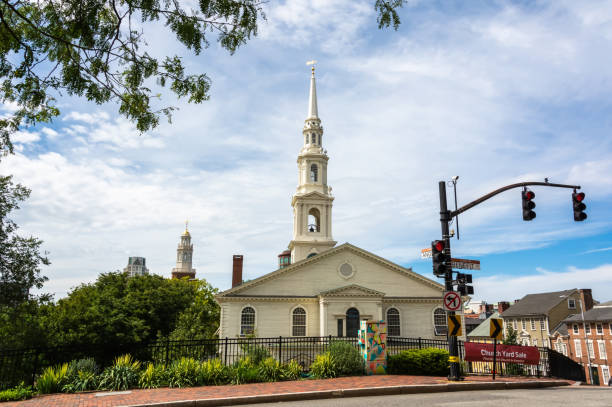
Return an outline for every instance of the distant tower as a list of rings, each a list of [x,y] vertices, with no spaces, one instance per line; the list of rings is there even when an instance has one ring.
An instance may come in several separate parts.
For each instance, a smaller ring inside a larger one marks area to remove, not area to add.
[[[192,268],[192,262],[193,246],[191,243],[191,237],[188,228],[188,224],[187,221],[185,231],[182,235],[177,250],[177,260],[176,267],[172,269],[172,278],[176,279],[185,277],[189,277],[189,279],[195,279],[195,274],[196,270]]]
[[[309,109],[303,130],[303,145],[298,156],[297,161],[299,174],[297,191],[292,198],[292,203],[294,217],[293,238],[289,245],[291,252],[291,264],[317,254],[334,247],[336,243],[332,237],[332,224],[331,220],[333,196],[331,194],[331,188],[327,184],[327,165],[329,157],[322,146],[323,129],[318,113],[314,65],[310,81]],[[315,60],[308,63],[313,65]]]
[[[129,257],[128,264],[123,270],[123,272],[128,274],[131,277],[143,275],[148,275],[149,271],[146,267],[146,259],[143,257]]]

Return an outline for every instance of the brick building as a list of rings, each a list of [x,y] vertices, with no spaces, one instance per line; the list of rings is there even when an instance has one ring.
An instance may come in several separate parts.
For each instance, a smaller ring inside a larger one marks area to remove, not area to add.
[[[504,323],[504,333],[510,325],[518,334],[518,340],[521,345],[551,347],[551,340],[556,327],[569,316],[580,312],[580,307],[583,303],[585,311],[593,307],[591,289],[571,289],[562,291],[533,294],[527,295],[501,313]]]
[[[583,314],[579,312],[565,320],[568,335],[567,344],[571,358],[585,366],[586,377],[588,382],[597,385],[607,385],[611,377],[612,363],[608,355],[612,355],[612,301],[597,305]]]

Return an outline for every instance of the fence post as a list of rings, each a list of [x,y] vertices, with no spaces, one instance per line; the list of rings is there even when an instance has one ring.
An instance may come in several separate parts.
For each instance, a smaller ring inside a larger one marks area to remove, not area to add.
[[[165,358],[165,365],[168,366],[169,364],[169,337],[166,341]]]
[[[278,357],[279,363],[282,363],[282,336],[279,336],[279,340],[278,345],[279,346],[278,353]]]
[[[418,341],[419,349],[423,348],[422,347],[422,338],[420,337],[419,336]]]
[[[38,369],[39,351],[38,348],[35,348],[34,353],[34,358],[33,369],[32,374],[31,385],[34,385],[35,380],[37,371]]]
[[[226,335],[225,339],[224,352],[224,365],[227,366],[228,348],[228,338]]]
[[[331,345],[332,335],[330,334],[328,338],[328,350],[330,345]]]

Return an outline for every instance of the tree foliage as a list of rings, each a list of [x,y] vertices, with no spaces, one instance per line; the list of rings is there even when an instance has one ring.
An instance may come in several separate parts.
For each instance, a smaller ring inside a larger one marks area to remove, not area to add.
[[[50,295],[36,295],[31,291],[42,288],[47,278],[41,275],[41,266],[50,264],[48,259],[40,253],[41,241],[33,237],[24,237],[17,234],[18,225],[9,216],[10,212],[19,208],[19,203],[25,200],[31,192],[20,184],[13,184],[11,176],[0,176],[0,348],[27,346],[38,344],[45,328],[40,324],[38,316],[41,305],[50,299]]]
[[[214,299],[214,295],[218,293],[218,289],[212,287],[205,279],[192,282],[196,289],[192,302],[178,317],[176,325],[169,337],[172,340],[183,340],[206,339],[214,337],[219,326],[220,318],[220,308]]]
[[[118,103],[120,113],[134,122],[142,133],[158,125],[160,116],[171,117],[174,106],[154,107],[151,100],[160,96],[150,88],[153,81],[162,87],[168,86],[179,98],[187,98],[188,102],[200,103],[208,99],[211,80],[205,73],[190,74],[186,72],[183,62],[177,55],[167,55],[160,58],[151,56],[144,31],[158,29],[160,24],[165,25],[176,39],[197,56],[209,46],[211,39],[216,39],[220,46],[232,53],[257,34],[259,21],[266,18],[261,6],[266,0],[198,0],[196,9],[188,9],[178,0],[0,0],[0,102],[13,104],[18,108],[11,116],[0,118],[0,154],[13,152],[9,136],[23,124],[28,125],[49,121],[60,113],[55,101],[56,94],[64,92],[100,104],[110,101]],[[379,28],[399,27],[400,21],[397,11],[406,0],[376,0],[374,6]]]
[[[193,304],[199,290],[198,284],[184,280],[171,280],[155,275],[147,275],[130,277],[123,272],[102,273],[94,283],[83,284],[72,290],[66,298],[60,299],[48,314],[46,324],[51,332],[53,344],[62,345],[74,344],[117,345],[152,341],[160,337],[166,337],[173,331],[180,314]],[[211,288],[208,286],[201,291]]]
[[[513,328],[512,326],[508,325],[507,328],[505,337],[502,342],[505,345],[518,345],[518,331],[514,329]]]
[[[149,87],[149,78],[161,86],[167,85],[179,97],[185,97],[190,102],[199,103],[209,98],[210,79],[204,74],[187,74],[180,58],[174,54],[157,59],[148,52],[143,26],[163,23],[183,45],[197,55],[209,45],[210,37],[214,36],[220,45],[231,53],[257,33],[258,19],[264,18],[260,0],[199,0],[197,10],[189,10],[177,0],[40,0],[36,1],[0,0],[0,102],[15,102],[19,108],[11,117],[0,119],[0,135],[5,152],[12,151],[9,135],[23,123],[30,125],[40,121],[47,121],[60,113],[55,103],[55,91],[82,97],[99,104],[112,100],[119,103],[119,112],[134,122],[140,131],[146,131],[156,126],[161,115],[171,116],[172,106],[156,110],[151,104],[151,98],[156,97]]]

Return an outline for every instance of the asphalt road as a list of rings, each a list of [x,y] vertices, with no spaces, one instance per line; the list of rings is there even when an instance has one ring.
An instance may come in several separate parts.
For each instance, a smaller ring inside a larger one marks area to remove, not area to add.
[[[310,406],[333,407],[374,407],[378,406],[393,407],[473,407],[528,407],[532,406],[543,407],[553,407],[577,405],[581,407],[612,407],[612,387],[572,386],[554,388],[518,390],[472,391],[421,394],[399,395],[372,397],[356,397],[332,399],[256,404],[250,406],[265,407],[306,407]]]

